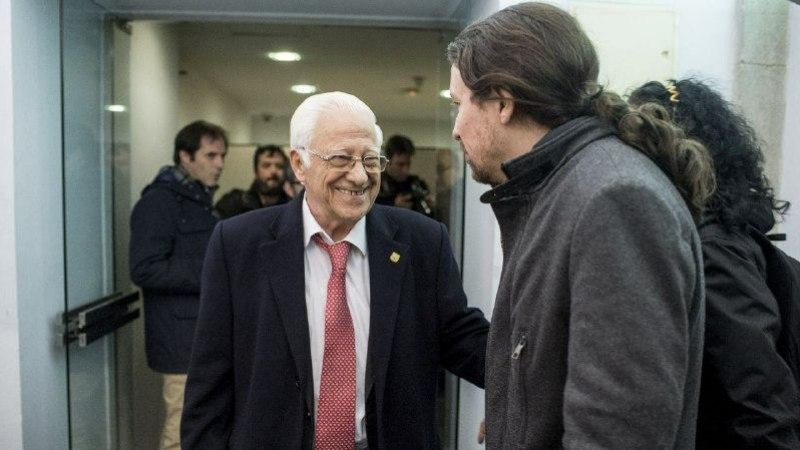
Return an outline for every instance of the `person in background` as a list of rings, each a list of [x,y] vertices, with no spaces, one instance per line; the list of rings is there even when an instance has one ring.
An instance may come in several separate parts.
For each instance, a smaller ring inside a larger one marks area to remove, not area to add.
[[[409,209],[425,214],[430,217],[434,217],[434,200],[430,193],[426,182],[416,175],[410,173],[413,155],[416,151],[414,144],[409,138],[401,135],[393,135],[386,142],[386,155],[389,160],[385,173],[381,181],[381,188],[375,203]]]
[[[303,185],[297,178],[290,164],[287,164],[285,172],[284,192],[285,192],[287,196],[293,199],[294,198],[301,194],[304,189]]]
[[[380,154],[382,135],[371,109],[356,97],[338,91],[307,97],[291,118],[291,165],[306,190],[288,204],[265,208],[220,222],[212,235],[204,268],[200,311],[188,381],[182,431],[183,449],[390,450],[439,449],[435,403],[438,371],[441,366],[477,385],[483,386],[486,341],[489,325],[480,310],[468,307],[445,226],[413,211],[374,204],[387,159]]]
[[[264,207],[287,203],[290,198],[284,190],[285,176],[285,171],[288,164],[288,159],[282,149],[276,145],[264,145],[256,148],[253,158],[254,179],[250,187],[247,191],[240,189],[234,189],[227,193],[217,202],[215,207],[222,219],[229,218],[242,213]]]
[[[782,217],[790,206],[788,202],[777,200],[763,170],[764,158],[756,133],[740,113],[707,83],[689,78],[663,84],[652,80],[632,92],[628,102],[642,109],[654,104],[663,107],[688,136],[702,142],[712,154],[717,186],[699,228],[704,257],[706,292],[706,314],[705,343],[698,423],[697,448],[701,450],[779,450],[800,449],[800,395],[795,377],[778,351],[778,341],[781,331],[781,317],[778,305],[765,280],[766,256],[751,233],[765,234],[773,228],[776,216]]]
[[[457,168],[456,156],[453,150],[446,148],[442,148],[437,151],[436,158],[436,208],[437,220],[441,221],[450,230],[453,212],[451,208],[454,201],[453,195],[459,195],[453,192],[456,187],[456,184],[462,181]],[[462,191],[458,190],[459,194]]]
[[[551,4],[526,2],[510,6],[465,28],[446,49],[451,68],[450,95],[457,110],[453,132],[476,181],[492,186],[480,199],[491,206],[499,224],[503,260],[487,348],[485,433],[487,449],[690,449],[694,448],[705,311],[701,246],[695,225],[713,188],[713,172],[707,151],[697,142],[685,139],[681,131],[662,116],[632,110],[621,97],[597,85],[599,62],[594,47],[574,17]]]
[[[166,410],[166,418],[160,442],[160,449],[180,449],[179,433],[185,384],[199,304],[200,280],[204,256],[211,233],[218,220],[212,208],[212,198],[223,169],[228,142],[225,130],[219,126],[203,121],[196,121],[182,128],[175,138],[173,160],[175,165],[162,167],[152,183],[145,188],[131,215],[130,262],[131,280],[142,289],[144,301],[146,354],[149,367],[163,375],[163,394]]]

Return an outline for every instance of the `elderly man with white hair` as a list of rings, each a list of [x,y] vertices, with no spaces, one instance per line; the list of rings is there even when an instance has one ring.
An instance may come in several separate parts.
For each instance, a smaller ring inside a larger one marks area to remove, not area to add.
[[[297,109],[291,121],[291,166],[305,189],[303,195],[284,205],[253,211],[219,223],[212,236],[204,265],[200,309],[186,391],[182,430],[183,449],[367,449],[440,449],[436,423],[435,402],[438,369],[442,367],[482,387],[488,323],[480,311],[468,307],[445,227],[426,217],[404,209],[374,205],[387,159],[381,155],[382,133],[370,108],[353,95],[335,92],[310,96]]]

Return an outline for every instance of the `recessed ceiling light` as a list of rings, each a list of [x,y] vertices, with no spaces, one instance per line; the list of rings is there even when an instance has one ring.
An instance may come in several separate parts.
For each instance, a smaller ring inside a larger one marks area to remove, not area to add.
[[[104,109],[110,112],[124,112],[128,109],[123,105],[119,105],[116,104],[112,105],[107,105]]]
[[[450,91],[448,90],[441,90],[439,94],[440,96],[441,97],[450,100],[451,98]]]
[[[267,57],[275,61],[286,62],[293,62],[301,60],[301,56],[299,53],[287,51],[282,51],[280,52],[272,52],[266,53]]]
[[[290,89],[294,92],[300,94],[312,94],[316,92],[317,91],[317,87],[313,85],[299,84],[297,85],[293,85]]]

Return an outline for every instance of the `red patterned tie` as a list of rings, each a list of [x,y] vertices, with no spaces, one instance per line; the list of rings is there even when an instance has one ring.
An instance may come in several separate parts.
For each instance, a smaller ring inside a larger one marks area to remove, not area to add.
[[[328,282],[325,323],[324,349],[318,409],[317,410],[315,450],[353,450],[355,443],[355,417],[356,367],[354,330],[346,296],[346,264],[350,246],[349,242],[342,242],[332,245],[327,245],[319,235],[313,235],[314,241],[329,253],[332,265],[332,271]]]

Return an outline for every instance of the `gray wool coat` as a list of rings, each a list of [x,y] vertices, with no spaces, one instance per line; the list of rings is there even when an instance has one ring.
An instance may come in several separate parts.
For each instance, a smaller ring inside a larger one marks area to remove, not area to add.
[[[621,142],[600,119],[582,117],[552,130],[532,151],[502,166],[510,179],[486,193],[480,200],[491,205],[500,225],[504,260],[487,349],[486,412],[487,450],[533,449],[687,450],[694,449],[699,381],[703,348],[704,296],[701,248],[693,220],[680,195],[661,170],[643,154]]]

